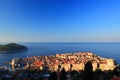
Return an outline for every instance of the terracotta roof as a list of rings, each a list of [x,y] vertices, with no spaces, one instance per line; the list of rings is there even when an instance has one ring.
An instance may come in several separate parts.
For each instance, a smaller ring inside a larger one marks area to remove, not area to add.
[[[34,62],[35,66],[40,66],[44,63],[41,61],[36,61],[38,62]]]

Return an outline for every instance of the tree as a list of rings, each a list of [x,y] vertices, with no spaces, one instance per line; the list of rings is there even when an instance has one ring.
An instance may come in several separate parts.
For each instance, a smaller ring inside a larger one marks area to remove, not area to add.
[[[66,73],[65,69],[63,68],[62,67],[61,73],[60,80],[67,80]]]
[[[103,80],[105,75],[103,71],[101,69],[97,68],[94,72],[94,76],[95,80],[101,80],[102,79]]]
[[[49,80],[57,80],[57,75],[55,71],[54,72],[50,74],[50,76]]]
[[[114,75],[120,77],[120,65],[119,65],[115,67],[113,71]]]
[[[94,80],[93,69],[92,63],[91,62],[87,62],[85,65],[84,72],[83,80]]]

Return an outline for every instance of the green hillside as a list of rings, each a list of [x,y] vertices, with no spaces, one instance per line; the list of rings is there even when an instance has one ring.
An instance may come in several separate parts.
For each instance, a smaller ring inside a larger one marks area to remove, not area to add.
[[[7,52],[13,52],[26,51],[27,49],[27,47],[23,45],[21,45],[14,43],[9,43],[11,44],[1,45],[0,46],[0,51]]]

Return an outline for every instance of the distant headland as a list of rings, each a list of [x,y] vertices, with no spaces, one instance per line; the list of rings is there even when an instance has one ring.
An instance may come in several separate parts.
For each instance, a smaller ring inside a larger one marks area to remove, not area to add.
[[[26,46],[14,43],[10,43],[5,45],[0,45],[0,52],[19,52],[26,51],[28,48]]]

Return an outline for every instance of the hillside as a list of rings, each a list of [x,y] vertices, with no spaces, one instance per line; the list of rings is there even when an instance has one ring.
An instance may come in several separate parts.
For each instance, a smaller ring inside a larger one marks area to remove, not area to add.
[[[26,51],[27,49],[27,47],[23,45],[21,45],[14,43],[9,43],[11,44],[1,45],[0,46],[0,51],[3,52],[17,52]]]

